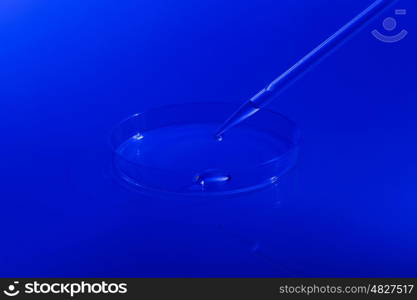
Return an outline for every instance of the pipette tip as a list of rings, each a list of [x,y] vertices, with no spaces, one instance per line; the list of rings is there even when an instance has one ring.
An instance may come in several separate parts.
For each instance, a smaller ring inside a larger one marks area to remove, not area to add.
[[[236,111],[233,114],[230,118],[226,120],[218,130],[215,135],[217,139],[222,139],[223,134],[229,129],[235,125],[241,122],[252,115],[256,113],[259,109],[259,107],[256,107],[253,102],[249,101],[245,103]]]

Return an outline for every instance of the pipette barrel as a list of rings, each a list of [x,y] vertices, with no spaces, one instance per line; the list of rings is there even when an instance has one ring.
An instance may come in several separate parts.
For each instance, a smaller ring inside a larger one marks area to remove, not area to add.
[[[377,0],[318,46],[315,48],[290,68],[273,81],[244,104],[227,119],[219,129],[215,136],[221,136],[225,131],[249,117],[273,100],[286,88],[304,74],[314,65],[323,58],[328,55],[356,32],[369,21],[397,0]]]

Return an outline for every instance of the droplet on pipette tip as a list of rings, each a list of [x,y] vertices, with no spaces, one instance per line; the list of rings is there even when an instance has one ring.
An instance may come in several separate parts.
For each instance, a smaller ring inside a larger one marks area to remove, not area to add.
[[[217,141],[221,142],[223,140],[223,136],[221,135],[217,135],[214,137],[218,140]]]

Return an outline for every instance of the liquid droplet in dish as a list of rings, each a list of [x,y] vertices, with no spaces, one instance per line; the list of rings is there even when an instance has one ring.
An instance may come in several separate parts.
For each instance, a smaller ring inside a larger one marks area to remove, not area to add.
[[[202,186],[203,187],[211,187],[225,184],[231,180],[231,176],[228,174],[220,170],[208,170],[196,176],[196,182],[197,184]]]

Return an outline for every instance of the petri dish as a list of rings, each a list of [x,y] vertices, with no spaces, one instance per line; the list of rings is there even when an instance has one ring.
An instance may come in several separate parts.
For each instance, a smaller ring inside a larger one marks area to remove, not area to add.
[[[209,103],[190,103],[165,106],[131,116],[117,125],[111,133],[111,144],[113,156],[113,167],[115,174],[125,182],[139,190],[159,194],[170,194],[200,196],[233,195],[252,191],[270,186],[295,165],[297,159],[299,131],[295,123],[279,113],[264,109],[247,120],[226,132],[220,140],[215,137],[216,130],[237,106],[232,103],[207,102]]]

